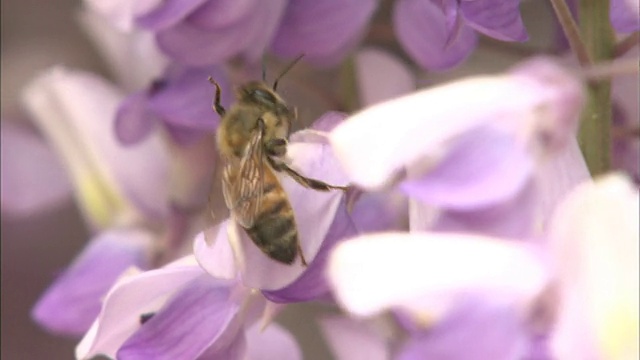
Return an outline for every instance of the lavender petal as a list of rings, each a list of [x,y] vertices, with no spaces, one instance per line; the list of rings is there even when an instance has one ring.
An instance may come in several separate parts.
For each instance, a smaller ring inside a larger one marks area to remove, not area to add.
[[[191,66],[205,66],[213,64],[219,64],[238,54],[248,46],[251,40],[251,34],[260,29],[253,29],[252,26],[247,26],[243,23],[230,26],[220,29],[214,32],[202,30],[192,24],[185,22],[181,22],[170,28],[162,30],[157,33],[157,40],[159,48],[166,54],[180,63]]]
[[[87,331],[94,320],[100,312],[102,299],[120,275],[132,265],[144,269],[149,267],[148,255],[152,240],[152,235],[141,230],[133,229],[125,230],[113,230],[99,234],[70,266],[47,290],[32,310],[32,316],[40,324],[57,333],[71,335],[80,335]]]
[[[235,317],[240,305],[229,300],[230,292],[229,287],[219,285],[219,281],[205,275],[197,278],[185,286],[183,290],[174,295],[165,306],[146,322],[132,336],[128,338],[117,353],[117,359],[136,359],[147,358],[162,359],[195,358],[204,351],[220,337]]]
[[[430,70],[438,71],[445,70],[457,65],[466,59],[475,48],[477,40],[476,35],[470,27],[463,25],[456,27],[456,34],[453,35],[447,31],[447,18],[440,7],[432,1],[414,0],[399,0],[395,5],[393,15],[393,24],[396,35],[405,50],[419,65]]]
[[[178,23],[208,0],[166,0],[146,13],[139,15],[136,19],[137,25],[148,30],[156,31],[170,27]]]
[[[179,70],[168,81],[166,86],[151,96],[148,102],[149,110],[169,124],[179,128],[212,131],[216,129],[221,117],[211,108],[216,88],[207,80],[210,75],[219,84],[223,92],[222,105],[228,107],[232,100],[231,88],[224,73],[218,67],[208,67],[206,68],[188,68]]]
[[[115,357],[116,352],[127,338],[140,328],[141,315],[157,312],[170,296],[194,279],[203,276],[209,277],[200,267],[195,264],[193,257],[184,257],[162,268],[145,272],[129,274],[121,278],[106,295],[100,315],[82,340],[76,348],[76,357],[84,359],[100,354]]]
[[[73,190],[69,179],[60,161],[45,143],[43,139],[39,139],[35,134],[14,124],[8,120],[3,119],[0,132],[1,138],[0,144],[1,148],[0,153],[1,158],[0,185],[1,203],[3,215],[22,217],[29,216],[41,211],[54,208],[70,199]]]
[[[313,2],[301,0],[293,0],[289,2],[281,25],[273,42],[272,49],[278,56],[289,57],[294,57],[300,54],[304,53],[307,60],[311,61],[325,59],[339,60],[349,48],[347,46],[360,36],[377,6],[377,0],[333,0]]]
[[[191,24],[202,30],[209,31],[215,31],[221,28],[234,25],[240,21],[246,20],[252,10],[258,1],[254,0],[208,0],[189,16],[186,21]]]
[[[498,360],[522,359],[527,352],[528,336],[523,325],[518,307],[513,304],[495,302],[485,299],[470,297],[466,299],[460,299],[457,307],[446,319],[422,332],[414,334],[400,350],[397,359],[402,360],[429,358],[437,358],[475,360],[493,359]],[[470,341],[464,341],[464,346],[460,346],[461,339],[474,339]]]
[[[295,339],[287,330],[277,324],[274,323],[269,325],[266,329],[261,329],[257,323],[246,330],[247,342],[247,355],[246,359],[257,360],[269,360],[273,359],[290,360],[299,360],[303,359],[302,352]]]
[[[460,0],[460,12],[465,19],[468,25],[481,33],[499,40],[508,41],[516,41],[523,42],[528,40],[528,36],[520,15],[519,6],[521,0]]]
[[[114,124],[116,137],[123,146],[136,144],[146,139],[151,133],[154,127],[159,120],[155,115],[148,110],[148,97],[146,92],[138,92],[127,97],[120,105],[117,111]]]
[[[445,209],[441,212],[434,223],[429,226],[427,230],[453,232],[468,232],[490,236],[518,239],[531,239],[534,235],[534,218],[539,195],[537,188],[533,182],[528,182],[520,192],[511,199],[503,203],[483,208],[479,208],[467,211]],[[411,230],[426,230],[423,223],[411,223]]]
[[[408,180],[400,184],[400,188],[410,197],[438,207],[460,210],[483,207],[509,200],[519,192],[530,178],[533,170],[533,159],[511,135],[502,133],[488,127],[481,127],[470,131],[456,139],[450,150],[434,169],[427,172],[418,179]]]
[[[616,31],[625,34],[640,30],[640,9],[636,0],[611,0],[610,5],[610,20],[612,25]]]

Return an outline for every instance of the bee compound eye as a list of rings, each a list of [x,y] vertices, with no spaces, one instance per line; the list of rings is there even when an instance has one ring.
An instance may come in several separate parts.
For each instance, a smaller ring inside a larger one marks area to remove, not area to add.
[[[251,94],[254,98],[264,103],[273,104],[277,101],[276,100],[272,94],[264,90],[260,89],[254,89]]]

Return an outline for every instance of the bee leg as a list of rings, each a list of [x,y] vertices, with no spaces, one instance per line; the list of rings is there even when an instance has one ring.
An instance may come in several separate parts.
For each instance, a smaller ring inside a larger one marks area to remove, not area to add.
[[[278,138],[268,140],[265,145],[265,149],[267,153],[267,155],[277,157],[283,157],[286,153],[287,142],[286,139]]]
[[[300,256],[302,265],[306,267],[308,266],[308,264],[305,258],[299,241],[298,241],[297,245],[297,249]]]
[[[218,83],[210,76],[208,77],[209,82],[215,86],[216,90],[214,99],[213,104],[213,108],[218,115],[223,116],[224,116],[226,112],[225,108],[221,105],[221,89]]]
[[[350,186],[341,186],[331,185],[319,180],[308,178],[300,174],[291,168],[287,164],[283,163],[279,165],[279,170],[283,170],[297,182],[304,187],[319,191],[341,190],[345,191],[349,190]]]

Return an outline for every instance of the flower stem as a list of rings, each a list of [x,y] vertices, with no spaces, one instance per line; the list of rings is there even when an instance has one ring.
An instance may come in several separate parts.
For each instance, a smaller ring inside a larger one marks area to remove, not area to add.
[[[579,135],[579,143],[592,176],[598,175],[606,172],[610,169],[611,143],[610,131],[612,114],[611,93],[611,80],[608,78],[590,82],[588,86],[587,103],[583,113]],[[614,34],[609,21],[609,0],[579,0],[579,13],[581,37],[586,47],[590,57],[596,63],[612,59],[615,46]]]
[[[340,78],[343,102],[346,108],[343,110],[349,113],[357,110],[359,106],[358,89],[356,75],[355,60],[353,56],[351,56],[342,63],[340,70]]]
[[[579,27],[574,20],[570,10],[565,0],[550,0],[559,22],[573,52],[576,56],[580,64],[583,66],[592,64],[591,56],[581,36]],[[590,0],[580,0],[582,4]],[[604,1],[608,4],[608,1]]]
[[[617,57],[623,56],[625,54],[634,47],[640,42],[640,31],[636,31],[629,35],[617,44],[614,52],[614,56]]]

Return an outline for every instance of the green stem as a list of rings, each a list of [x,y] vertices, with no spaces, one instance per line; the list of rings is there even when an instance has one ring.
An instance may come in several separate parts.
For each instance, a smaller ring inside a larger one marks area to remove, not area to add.
[[[611,144],[610,131],[612,114],[611,99],[611,79],[603,79],[596,81],[590,82],[588,86],[587,102],[583,113],[579,135],[579,143],[592,176],[599,175],[608,171],[611,163]],[[612,59],[615,45],[614,34],[609,21],[609,0],[579,0],[579,18],[581,37],[594,64]]]
[[[345,109],[341,109],[348,113],[356,111],[359,107],[358,89],[356,76],[356,66],[354,56],[351,56],[342,63],[340,70],[340,78],[342,94],[344,101]]]
[[[552,6],[559,22],[568,41],[572,51],[575,55],[578,61],[582,66],[591,65],[592,63],[592,59],[586,46],[583,42],[583,40],[580,34],[580,30],[577,25],[565,0],[550,0]],[[602,1],[600,0],[592,0],[595,1]],[[580,1],[585,2],[585,0]]]

